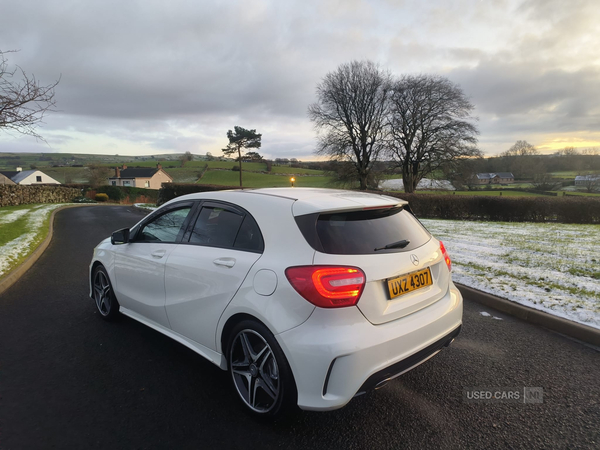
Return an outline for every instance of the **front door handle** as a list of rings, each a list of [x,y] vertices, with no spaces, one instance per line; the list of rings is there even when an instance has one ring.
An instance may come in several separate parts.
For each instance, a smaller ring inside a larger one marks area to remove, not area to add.
[[[213,261],[214,264],[218,266],[222,266],[226,267],[231,268],[235,265],[236,261],[234,258],[218,258]]]
[[[163,257],[166,253],[166,250],[162,249],[164,250],[157,250],[151,253],[151,256],[154,258],[159,259]]]

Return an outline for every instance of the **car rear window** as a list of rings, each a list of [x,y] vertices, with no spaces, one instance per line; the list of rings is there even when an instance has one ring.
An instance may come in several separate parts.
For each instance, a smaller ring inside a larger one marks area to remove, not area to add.
[[[410,251],[427,243],[432,238],[429,233],[411,213],[399,207],[395,208],[325,214],[315,214],[297,217],[297,222],[303,234],[311,246],[321,252],[332,254],[368,254]],[[385,249],[386,245],[400,242],[407,241],[403,243],[401,247]]]

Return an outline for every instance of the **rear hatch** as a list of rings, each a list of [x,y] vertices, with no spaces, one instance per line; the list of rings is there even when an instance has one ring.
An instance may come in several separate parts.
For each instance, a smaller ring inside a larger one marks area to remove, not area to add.
[[[320,211],[296,216],[296,220],[305,238],[316,251],[313,265],[329,265],[352,266],[362,269],[366,276],[366,284],[357,306],[367,319],[374,324],[381,324],[406,316],[430,305],[441,299],[447,292],[450,279],[450,273],[439,244],[408,210],[405,202],[395,199],[393,203],[377,202],[357,209],[356,207],[338,208],[334,211]]]

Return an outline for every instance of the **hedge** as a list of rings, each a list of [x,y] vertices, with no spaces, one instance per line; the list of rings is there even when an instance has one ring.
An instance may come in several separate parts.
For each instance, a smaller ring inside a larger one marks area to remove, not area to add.
[[[0,185],[0,207],[9,206],[15,206],[24,204],[47,203],[61,203],[70,202],[75,198],[81,195],[81,190],[59,185]]]
[[[600,224],[600,198],[586,197],[505,197],[429,195],[409,194],[388,194],[407,200],[417,216],[423,218],[429,218],[515,222],[550,222],[592,224]]]
[[[121,202],[123,200],[127,203],[131,203],[143,197],[144,202],[153,203],[157,201],[159,193],[159,191],[154,189],[149,189],[134,187],[105,185],[94,189],[98,193],[103,193],[107,194],[110,200]]]
[[[93,199],[97,193],[102,193],[107,194],[109,199],[116,202],[129,203],[156,203],[159,190],[127,186],[121,186],[103,185],[93,188],[88,184],[78,184],[72,183],[64,186],[80,189],[83,193],[87,193],[88,198]]]
[[[471,196],[392,193],[384,194],[407,200],[417,217],[437,219],[470,220],[514,222],[550,222],[592,224],[600,224],[600,198],[592,197],[527,197]],[[235,186],[227,186],[192,184],[164,183],[159,192],[157,206],[179,196],[192,193],[214,191],[240,188]]]
[[[158,193],[157,207],[179,196],[193,193],[218,191],[222,190],[239,189],[239,186],[224,186],[218,185],[171,183],[163,183],[161,188]]]

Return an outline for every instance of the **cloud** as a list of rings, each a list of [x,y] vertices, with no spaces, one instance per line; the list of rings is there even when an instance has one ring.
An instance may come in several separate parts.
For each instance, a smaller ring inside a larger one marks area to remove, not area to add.
[[[481,142],[493,149],[506,139],[560,132],[565,138],[598,131],[600,62],[597,52],[600,42],[596,28],[600,15],[595,0],[517,0],[429,2],[410,0],[252,1],[197,1],[193,0],[128,2],[118,1],[33,0],[26,2],[8,2],[2,7],[3,25],[0,31],[1,49],[21,49],[9,58],[46,84],[62,77],[56,91],[59,113],[46,116],[43,133],[54,150],[83,152],[117,148],[121,152],[220,152],[228,129],[238,125],[264,132],[264,153],[284,157],[301,153],[310,156],[316,137],[305,110],[315,99],[315,87],[322,78],[340,64],[356,59],[371,59],[398,75],[408,73],[432,73],[445,75],[462,86],[475,103],[480,120]],[[14,139],[0,136],[1,143]]]

